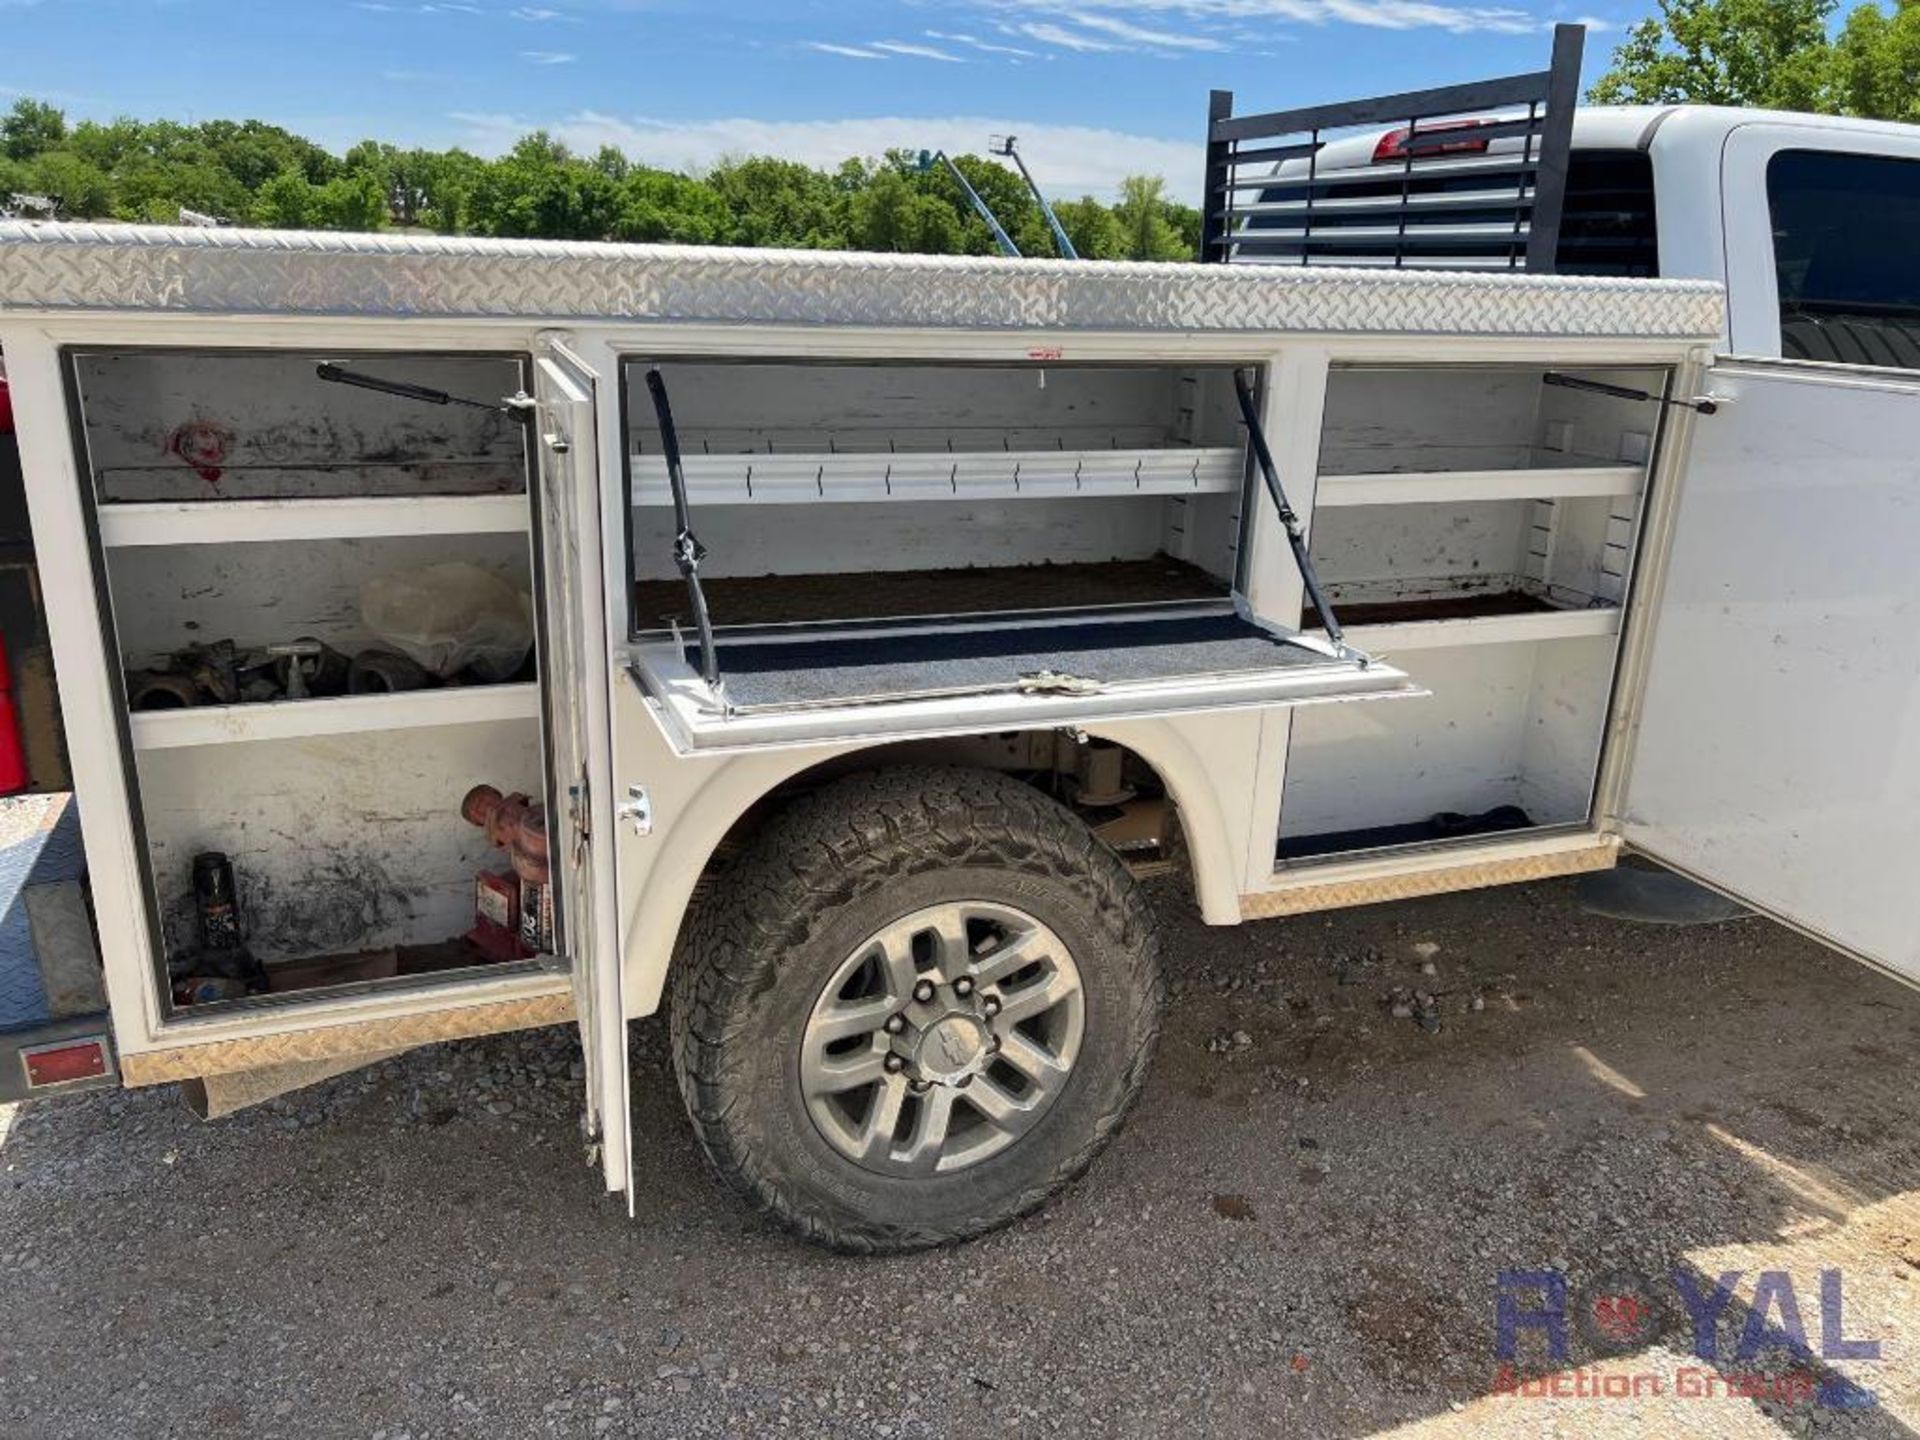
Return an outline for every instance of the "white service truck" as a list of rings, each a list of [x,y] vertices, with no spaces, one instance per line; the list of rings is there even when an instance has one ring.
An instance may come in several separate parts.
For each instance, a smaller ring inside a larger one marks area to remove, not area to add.
[[[586,1143],[610,1190],[630,1193],[627,1021],[665,1009],[691,1123],[719,1172],[783,1225],[836,1247],[892,1250],[969,1236],[1033,1207],[1087,1166],[1141,1087],[1163,1000],[1143,870],[1180,871],[1212,925],[1600,869],[1633,848],[1907,981],[1920,980],[1920,461],[1918,131],[1813,118],[1679,108],[1579,114],[1561,243],[1610,275],[1013,261],[18,223],[0,224],[0,328],[82,822],[106,1007],[13,1039],[11,1093],[179,1081],[220,1110],[416,1045],[520,1027],[576,1024],[586,1056]],[[457,648],[465,619],[429,602],[491,579],[526,601],[521,663],[406,665],[393,634]],[[531,875],[529,944],[488,950],[466,937],[515,896],[493,839]],[[208,953],[239,934],[250,969],[208,976]],[[480,783],[508,794],[470,819],[462,801]],[[1477,156],[1421,156],[1421,175]]]

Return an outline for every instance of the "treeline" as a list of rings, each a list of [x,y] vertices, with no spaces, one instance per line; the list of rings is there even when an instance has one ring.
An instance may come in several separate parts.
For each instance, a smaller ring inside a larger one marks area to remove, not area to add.
[[[449,234],[962,254],[993,254],[992,237],[948,174],[901,150],[875,159],[850,159],[831,172],[772,157],[729,159],[698,176],[640,165],[610,145],[583,157],[542,131],[527,136],[497,160],[460,150],[405,149],[368,139],[339,156],[280,127],[257,121],[210,121],[195,125],[130,119],[70,122],[57,106],[22,98],[0,120],[0,208],[11,194],[23,212],[50,200],[61,218],[177,223],[183,208],[238,225],[366,231],[400,226]],[[1198,253],[1199,212],[1165,199],[1161,179],[1142,176],[1124,180],[1119,201],[1109,206],[1091,197],[1056,204],[1057,214],[1084,258],[1191,259]],[[1043,217],[1017,173],[991,160],[965,155],[956,162],[1028,256],[1055,253]]]

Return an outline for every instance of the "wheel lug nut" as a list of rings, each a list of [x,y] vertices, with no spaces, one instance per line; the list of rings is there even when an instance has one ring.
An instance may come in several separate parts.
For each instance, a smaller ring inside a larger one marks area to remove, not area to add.
[[[921,1003],[931,1002],[935,993],[935,986],[931,980],[922,979],[915,985],[912,998]]]
[[[906,1021],[904,1015],[896,1014],[889,1017],[884,1023],[884,1028],[887,1033],[896,1035],[901,1033],[906,1028]]]
[[[957,995],[963,997],[970,995],[974,989],[974,982],[971,977],[963,976],[954,981],[954,990]]]
[[[1001,1008],[1001,1003],[997,997],[989,996],[984,1000],[983,1007],[986,1016],[992,1017],[998,1014]]]
[[[884,1058],[883,1067],[889,1073],[898,1073],[904,1068],[905,1062],[902,1056],[890,1053]]]

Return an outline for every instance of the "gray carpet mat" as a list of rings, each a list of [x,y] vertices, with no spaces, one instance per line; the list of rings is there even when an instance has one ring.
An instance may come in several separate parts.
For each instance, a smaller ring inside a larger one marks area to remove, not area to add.
[[[811,639],[802,641],[720,641],[719,661],[727,698],[737,710],[752,710],[880,700],[911,695],[1003,691],[1018,688],[1022,676],[1044,671],[1107,683],[1151,681],[1188,676],[1241,674],[1333,663],[1322,654],[1278,638],[1233,614],[1194,617],[1073,621],[1047,625]],[[698,664],[697,647],[689,647],[688,663]]]

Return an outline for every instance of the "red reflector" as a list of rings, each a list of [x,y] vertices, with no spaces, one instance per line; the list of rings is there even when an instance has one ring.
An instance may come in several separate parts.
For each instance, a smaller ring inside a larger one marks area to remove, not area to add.
[[[1441,132],[1468,130],[1498,122],[1490,119],[1465,119],[1437,122],[1420,126],[1415,130],[1405,127],[1388,132],[1377,142],[1372,158],[1374,164],[1406,159],[1409,141],[1413,141],[1415,158],[1468,153],[1486,153],[1490,146],[1490,139],[1483,137],[1464,137],[1452,140],[1434,140],[1429,138]]]
[[[29,1087],[34,1088],[105,1076],[108,1072],[105,1040],[89,1039],[23,1052]]]

